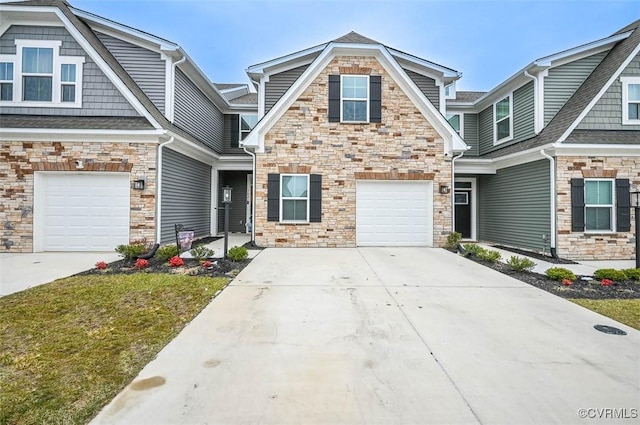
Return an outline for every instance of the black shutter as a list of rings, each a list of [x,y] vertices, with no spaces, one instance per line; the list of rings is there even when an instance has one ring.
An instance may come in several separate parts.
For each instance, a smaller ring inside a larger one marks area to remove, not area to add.
[[[616,179],[616,231],[621,232],[629,232],[631,228],[630,211],[631,207],[630,198],[630,184],[629,179]]]
[[[370,76],[369,80],[370,88],[370,102],[369,121],[373,123],[381,123],[381,76]]]
[[[310,204],[309,209],[310,213],[309,222],[321,222],[322,202],[322,175],[312,174],[310,176],[310,197],[309,195]]]
[[[239,133],[240,135],[239,128],[239,114],[234,114],[230,116],[230,147],[239,147],[239,139],[240,141]]]
[[[279,203],[280,204],[280,174],[268,174],[267,199],[267,221],[280,221]]]
[[[329,82],[328,105],[328,118],[329,122],[340,122],[340,75],[329,75]]]
[[[571,211],[572,225],[572,232],[583,232],[585,229],[585,215],[584,211],[585,207],[584,190],[584,179],[573,178],[571,181],[571,201],[572,207]]]

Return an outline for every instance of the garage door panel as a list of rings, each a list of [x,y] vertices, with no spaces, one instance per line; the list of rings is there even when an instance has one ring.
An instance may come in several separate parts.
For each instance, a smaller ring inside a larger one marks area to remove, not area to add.
[[[125,174],[103,173],[70,173],[66,174],[44,174],[41,179],[41,186],[37,191],[42,200],[42,231],[40,235],[42,242],[38,244],[44,251],[112,251],[117,245],[128,243],[130,217],[129,176]]]
[[[357,244],[363,246],[431,246],[433,242],[433,201],[433,182],[381,181],[358,181],[356,187],[356,234]]]

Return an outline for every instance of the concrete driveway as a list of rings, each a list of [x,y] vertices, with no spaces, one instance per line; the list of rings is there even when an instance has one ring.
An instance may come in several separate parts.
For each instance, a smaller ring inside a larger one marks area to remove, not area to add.
[[[608,423],[601,418],[625,416],[619,423],[637,423],[640,394],[640,332],[440,249],[396,248],[362,248],[356,249],[265,249],[204,311],[141,372],[139,376],[94,419],[93,424],[445,424],[533,424]],[[629,332],[626,336],[607,335],[592,329],[595,324],[615,325]]]

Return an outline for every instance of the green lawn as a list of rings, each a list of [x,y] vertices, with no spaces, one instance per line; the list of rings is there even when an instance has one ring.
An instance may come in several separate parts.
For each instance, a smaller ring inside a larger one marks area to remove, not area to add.
[[[625,324],[638,330],[640,330],[640,299],[633,299],[629,300],[615,299],[596,300],[586,299],[571,299],[570,301],[603,315]]]
[[[96,275],[72,277],[0,298],[0,424],[23,424],[86,423],[125,386],[136,376],[138,372],[210,302],[216,292],[226,286],[228,279],[164,274],[138,273],[129,275]]]

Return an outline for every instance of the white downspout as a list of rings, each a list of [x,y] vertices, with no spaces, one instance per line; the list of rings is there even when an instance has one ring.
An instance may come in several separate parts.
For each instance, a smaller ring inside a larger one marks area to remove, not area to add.
[[[451,216],[452,220],[451,225],[451,231],[455,233],[455,161],[460,158],[464,155],[464,151],[457,156],[452,157],[451,164]]]
[[[539,134],[541,130],[539,114],[539,110],[538,105],[539,101],[538,96],[538,86],[539,82],[537,77],[531,74],[526,70],[524,72],[525,76],[532,79],[534,83],[534,130],[535,134]]]
[[[251,219],[251,241],[255,244],[255,239],[256,217],[255,213],[256,197],[256,156],[254,152],[248,151],[244,144],[242,147],[244,151],[252,157],[252,186],[253,186],[252,190]]]
[[[156,243],[160,243],[161,239],[161,204],[162,198],[161,194],[162,184],[162,157],[163,147],[167,146],[168,144],[173,143],[175,139],[172,135],[169,140],[160,144],[158,147],[157,155],[156,178]]]
[[[550,249],[552,257],[557,258],[556,247],[556,201],[555,162],[554,158],[549,155],[542,149],[540,152],[541,155],[546,158],[550,161],[550,202],[551,206],[550,209],[551,214]]]
[[[173,123],[174,121],[175,99],[175,80],[176,70],[177,66],[185,62],[188,56],[184,55],[181,59],[173,63],[172,64],[172,71],[170,76],[173,80],[169,94],[170,96],[169,109],[166,114],[168,120]]]

